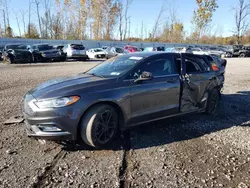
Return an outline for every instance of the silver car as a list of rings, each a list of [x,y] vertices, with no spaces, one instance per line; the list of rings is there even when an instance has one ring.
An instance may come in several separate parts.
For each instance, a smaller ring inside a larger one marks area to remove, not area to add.
[[[88,55],[86,53],[85,47],[81,44],[68,44],[67,48],[63,50],[65,51],[64,52],[68,53],[67,54],[67,58],[70,59],[78,59],[85,60],[89,59]]]

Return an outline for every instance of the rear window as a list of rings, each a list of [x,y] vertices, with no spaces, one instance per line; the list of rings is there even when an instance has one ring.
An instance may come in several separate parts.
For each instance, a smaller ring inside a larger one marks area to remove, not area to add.
[[[69,46],[73,49],[78,50],[85,50],[85,47],[83,45],[72,44]]]
[[[210,72],[211,70],[207,62],[205,62],[205,60],[201,58],[196,58],[197,62],[198,64],[199,62],[199,65],[201,68],[203,72]]]
[[[40,51],[50,50],[54,49],[54,47],[50,45],[38,45],[39,52]]]

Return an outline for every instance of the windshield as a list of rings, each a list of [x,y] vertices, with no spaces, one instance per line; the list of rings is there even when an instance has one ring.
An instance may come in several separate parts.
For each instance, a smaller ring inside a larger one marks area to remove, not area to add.
[[[39,45],[38,47],[39,51],[51,50],[54,49],[53,46],[49,45]]]
[[[85,50],[85,47],[83,45],[71,44],[70,47],[75,50]]]
[[[138,62],[143,59],[143,57],[137,56],[118,56],[113,58],[112,58],[98,65],[92,69],[86,72],[86,74],[93,74],[98,76],[109,77],[117,77],[127,72],[133,68],[137,63]]]
[[[6,46],[6,49],[19,49],[26,50],[27,48],[27,46],[25,45],[10,45]]]

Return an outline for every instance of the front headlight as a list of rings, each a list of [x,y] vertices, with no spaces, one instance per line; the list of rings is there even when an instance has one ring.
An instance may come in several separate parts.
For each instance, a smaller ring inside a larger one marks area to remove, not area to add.
[[[81,98],[78,96],[71,96],[69,97],[65,97],[52,99],[36,101],[34,102],[37,107],[41,109],[50,108],[55,108],[68,106],[75,103],[76,102]]]

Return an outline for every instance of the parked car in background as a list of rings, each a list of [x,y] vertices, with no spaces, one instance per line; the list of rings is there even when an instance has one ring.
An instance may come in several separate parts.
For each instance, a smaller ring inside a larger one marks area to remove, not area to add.
[[[108,53],[101,48],[92,48],[94,49],[90,49],[86,51],[86,53],[88,56],[88,57],[92,59],[105,58],[107,54]]]
[[[3,53],[4,45],[0,45],[0,61],[4,60],[3,59]]]
[[[66,61],[67,57],[67,52],[64,52],[64,45],[55,45],[57,46],[53,46],[59,51],[61,57],[60,60],[62,61]]]
[[[198,55],[209,55],[209,52],[200,48],[191,48],[192,53]]]
[[[209,54],[217,55],[219,57],[232,57],[233,55],[233,53],[228,50],[222,49],[224,48],[210,47],[208,53],[209,51]]]
[[[110,47],[106,49],[107,54],[106,55],[107,60],[108,59],[119,55],[123,55],[125,52],[123,48],[119,47]]]
[[[220,89],[224,86],[217,80],[217,75],[218,67],[209,63],[202,56],[191,54],[187,54],[152,52],[145,52],[141,53],[131,53],[113,58],[104,62],[85,72],[71,77],[57,79],[46,82],[27,92],[24,97],[23,112],[28,135],[44,139],[50,139],[73,140],[80,139],[90,146],[102,148],[113,141],[119,130],[125,130],[133,126],[175,116],[198,112],[205,112],[211,115],[217,115],[220,101]]]
[[[250,49],[242,45],[233,45],[228,47],[230,52],[233,54],[233,57],[250,57]]]
[[[145,47],[143,51],[147,52],[148,51],[165,51],[165,48],[163,47]]]
[[[47,44],[35,44],[37,45],[33,45],[30,50],[32,52],[34,59],[35,62],[40,61],[53,61],[55,60],[60,61],[61,59],[61,55],[60,51],[51,45]]]
[[[68,44],[68,45],[64,50],[64,52],[68,53],[67,54],[67,58],[70,59],[76,59],[85,60],[89,59],[88,55],[86,54],[86,50],[84,46],[81,44]]]
[[[3,49],[3,60],[8,63],[10,64],[17,63],[21,63],[21,62],[25,63],[29,63],[33,62],[33,58],[32,53],[28,50],[27,45],[19,44],[7,44],[9,45],[5,45],[5,47]]]
[[[130,53],[135,52],[139,52],[142,50],[139,48],[134,46],[128,45],[124,47],[124,51],[125,50]]]

